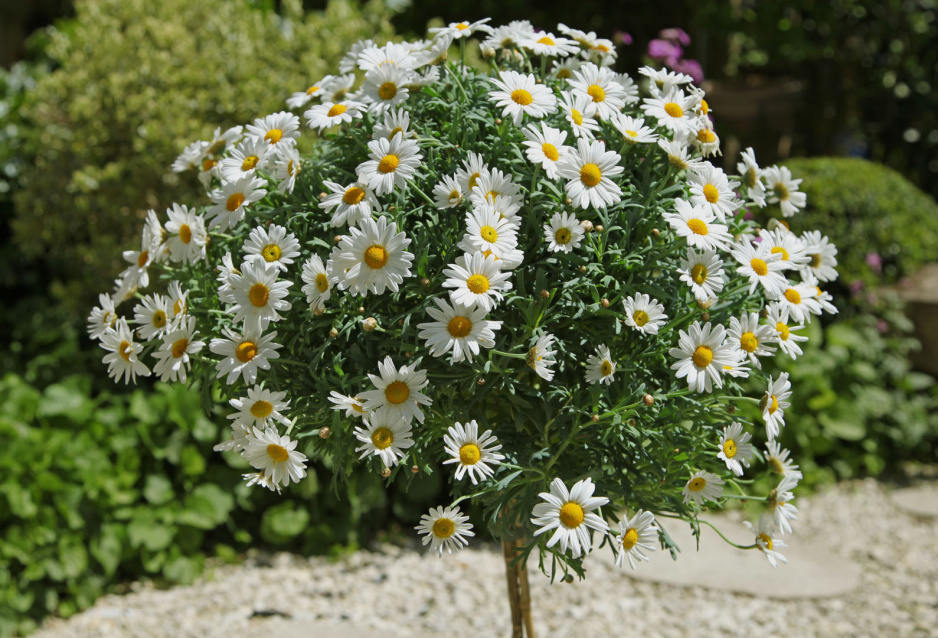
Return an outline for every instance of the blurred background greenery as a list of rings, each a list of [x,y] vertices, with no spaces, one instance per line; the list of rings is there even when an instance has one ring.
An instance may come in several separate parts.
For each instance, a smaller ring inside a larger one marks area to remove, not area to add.
[[[414,479],[410,490],[386,490],[375,476],[351,470],[352,489],[331,490],[332,467],[316,464],[305,482],[281,496],[244,488],[233,459],[210,451],[227,426],[220,410],[205,414],[214,389],[195,392],[146,382],[131,390],[109,382],[96,347],[84,335],[83,317],[119,271],[120,251],[135,244],[145,210],[200,198],[195,177],[174,175],[167,167],[187,142],[282,107],[285,97],[332,70],[347,47],[360,38],[418,37],[433,23],[492,17],[495,24],[523,18],[550,30],[559,22],[613,38],[619,45],[619,70],[632,72],[647,60],[647,45],[663,28],[680,27],[692,37],[683,56],[699,61],[724,147],[723,164],[732,171],[739,149],[752,145],[762,166],[783,160],[803,182],[809,206],[794,222],[795,230],[820,227],[839,248],[841,280],[831,290],[842,313],[828,323],[814,322],[803,358],[778,362],[797,387],[784,438],[811,484],[894,471],[907,461],[934,460],[938,431],[938,395],[933,377],[911,368],[908,356],[920,346],[914,335],[936,326],[911,324],[892,290],[922,265],[938,257],[938,17],[934,0],[759,0],[706,3],[677,0],[665,12],[652,0],[531,3],[523,0],[372,1],[228,0],[37,0],[0,4],[0,278],[5,353],[0,359],[0,527],[0,636],[29,632],[46,614],[70,615],[120,583],[146,575],[168,583],[189,581],[201,571],[206,555],[232,559],[253,546],[337,554],[370,542],[376,529],[407,529],[425,509],[446,499],[439,473]]]

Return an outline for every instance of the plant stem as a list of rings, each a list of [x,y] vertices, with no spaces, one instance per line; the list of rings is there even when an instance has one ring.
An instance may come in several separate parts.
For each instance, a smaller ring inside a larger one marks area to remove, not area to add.
[[[507,590],[511,612],[512,624],[512,638],[523,638],[523,622],[519,576],[519,565],[511,565],[515,555],[515,541],[502,540],[503,556],[506,568]]]

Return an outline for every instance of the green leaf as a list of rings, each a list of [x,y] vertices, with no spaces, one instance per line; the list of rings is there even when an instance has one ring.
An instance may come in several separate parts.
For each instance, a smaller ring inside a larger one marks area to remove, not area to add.
[[[173,533],[169,527],[157,522],[153,513],[145,509],[138,509],[127,528],[128,538],[132,547],[141,547],[153,551],[157,551],[168,547],[172,541]]]
[[[191,584],[201,572],[203,567],[202,557],[192,558],[184,556],[179,556],[170,560],[163,568],[163,576],[170,581],[181,584]]]
[[[93,402],[79,388],[75,387],[77,383],[63,383],[50,384],[45,390],[37,410],[37,417],[47,417],[64,416],[77,423],[83,423],[87,421],[94,408]]]
[[[276,544],[286,543],[295,538],[309,525],[310,514],[304,509],[299,508],[296,503],[286,502],[270,507],[264,514],[261,521],[261,535],[266,541]]]
[[[70,535],[59,540],[58,546],[59,558],[66,578],[73,579],[77,577],[85,571],[88,565],[88,553],[82,537]]]
[[[177,519],[179,523],[207,530],[212,529],[225,522],[234,506],[234,497],[215,484],[203,484],[196,488],[193,493],[187,496],[184,503],[184,509],[179,515]]]
[[[144,497],[152,504],[159,505],[169,502],[174,496],[174,492],[172,484],[168,478],[162,475],[156,474],[147,475],[143,493]]]
[[[90,550],[91,554],[100,564],[103,567],[106,574],[110,575],[114,574],[121,560],[122,548],[119,531],[120,526],[111,524],[102,526],[100,533],[93,538],[90,544]]]
[[[195,445],[187,445],[181,450],[180,461],[181,470],[184,475],[193,476],[197,476],[203,474],[206,468],[206,461],[203,455]]]

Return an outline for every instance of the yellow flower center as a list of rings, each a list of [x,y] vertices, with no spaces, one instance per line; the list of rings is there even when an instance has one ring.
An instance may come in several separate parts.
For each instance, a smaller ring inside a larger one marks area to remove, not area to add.
[[[789,254],[786,249],[780,246],[777,246],[772,248],[770,252],[773,254],[781,254],[783,260],[789,260]]]
[[[691,276],[693,281],[699,285],[701,285],[707,281],[708,273],[707,268],[702,264],[696,264],[691,271]]]
[[[272,129],[266,133],[264,139],[270,144],[275,144],[281,140],[283,135],[283,130],[274,128],[276,129]]]
[[[379,97],[383,100],[390,100],[394,98],[398,92],[398,88],[396,84],[392,82],[385,82],[379,87],[378,91]]]
[[[139,269],[145,267],[149,259],[149,255],[148,251],[144,250],[139,253],[137,261]]]
[[[701,98],[700,105],[701,112],[703,115],[707,115],[709,111],[709,106],[706,100]]]
[[[329,282],[327,277],[324,273],[320,273],[316,275],[315,284],[317,288],[320,293],[324,293],[329,287]]]
[[[257,307],[263,307],[268,304],[269,290],[265,284],[258,282],[251,287],[248,294],[250,302]]]
[[[133,352],[133,347],[131,343],[127,341],[123,341],[119,344],[118,351],[119,354],[124,360],[129,362],[131,353]]]
[[[178,236],[181,242],[185,244],[191,243],[192,236],[192,232],[190,226],[186,224],[182,224],[179,229]]]
[[[254,155],[251,155],[244,158],[242,165],[242,171],[248,171],[256,168],[260,158]]]
[[[557,77],[561,79],[568,79],[572,77],[572,75],[569,69],[564,68],[557,71]]]
[[[562,506],[559,516],[562,524],[568,528],[576,528],[584,521],[584,511],[580,505],[571,501]]]
[[[702,345],[697,347],[692,356],[692,360],[695,366],[699,368],[706,368],[713,361],[713,352],[711,348],[704,345]]]
[[[545,156],[550,160],[556,162],[559,158],[559,154],[558,150],[555,145],[548,143],[544,143],[542,146],[542,151]]]
[[[594,103],[599,103],[605,101],[605,92],[603,88],[598,85],[594,84],[588,87],[587,92],[591,97]]]
[[[395,127],[389,134],[387,138],[388,140],[393,139],[395,135],[399,133],[403,134],[403,129],[400,127]]]
[[[272,244],[265,247],[261,252],[261,254],[267,263],[273,262],[279,260],[282,254],[280,247],[274,244]]]
[[[364,190],[356,186],[351,186],[345,193],[342,199],[345,204],[351,206],[359,204],[364,198],[366,194]]]
[[[744,179],[746,184],[747,188],[751,189],[755,188],[758,182],[758,175],[756,170],[754,167],[750,167],[746,172]]]
[[[188,304],[183,302],[183,299],[177,299],[174,303],[173,308],[174,314],[178,315],[182,313],[186,313],[188,308]]]
[[[460,23],[456,25],[456,30],[462,31],[467,29],[471,26],[467,23],[463,22]]]
[[[382,269],[387,263],[389,258],[389,254],[383,246],[377,245],[373,245],[364,252],[364,260],[367,266],[373,269]]]
[[[709,144],[713,143],[716,139],[715,135],[712,130],[704,128],[698,131],[697,136],[697,140],[702,143]]]
[[[763,543],[766,550],[772,550],[773,544],[771,537],[766,534],[762,533],[758,537]]]
[[[798,291],[792,288],[790,288],[785,291],[784,295],[787,300],[791,303],[796,305],[801,303],[801,297]]]
[[[245,199],[244,194],[240,193],[235,193],[228,197],[226,204],[226,209],[230,212],[235,212],[243,203]]]
[[[737,450],[737,446],[734,440],[728,438],[724,443],[722,447],[724,455],[728,458],[732,458],[736,456]]]
[[[623,536],[622,541],[622,547],[623,551],[627,551],[632,549],[636,545],[638,541],[638,535],[637,531],[633,528],[629,528]]]
[[[787,201],[789,198],[789,190],[783,183],[779,182],[774,185],[773,190],[776,197],[781,201]]]
[[[767,276],[768,270],[767,263],[763,260],[759,258],[753,258],[750,263],[751,268],[757,275],[762,276]]]
[[[714,185],[710,184],[706,184],[703,188],[703,193],[707,201],[712,204],[717,202],[719,199],[719,191]]]
[[[379,172],[386,174],[396,171],[400,161],[398,155],[388,154],[381,159],[378,166]]]
[[[157,328],[161,328],[165,326],[167,321],[166,313],[162,310],[158,310],[153,313],[151,320],[152,325]]]
[[[385,392],[385,396],[388,402],[395,405],[398,405],[406,401],[409,397],[410,392],[409,387],[404,381],[394,381],[386,386]]]
[[[432,527],[432,531],[435,537],[443,539],[451,537],[455,532],[455,525],[453,521],[447,518],[441,518],[434,522]]]
[[[211,145],[206,154],[213,155],[217,155],[222,152],[225,148],[227,144],[225,140],[218,140]]]
[[[244,363],[251,361],[257,355],[257,346],[254,342],[248,341],[244,341],[237,346],[235,353],[238,360]]]
[[[678,155],[669,154],[668,159],[671,166],[678,170],[686,169],[688,165],[687,162]]]
[[[320,87],[315,85],[309,87],[306,92],[307,95],[311,95],[318,91]]]
[[[822,259],[820,254],[813,254],[809,256],[811,259],[810,263],[810,267],[815,268],[819,268],[821,264]]]
[[[594,187],[601,181],[602,173],[598,166],[592,163],[587,163],[580,169],[580,175],[582,183],[589,187]]]
[[[457,190],[452,190],[449,195],[448,200],[450,204],[458,204],[461,200],[461,193]]]
[[[447,328],[450,335],[456,338],[463,338],[470,334],[473,324],[469,318],[462,316],[455,316],[449,322]]]
[[[327,116],[331,118],[341,115],[347,111],[347,106],[343,104],[334,104],[327,113]]]
[[[388,427],[380,427],[375,429],[371,436],[372,443],[377,449],[382,450],[386,449],[392,445],[394,438],[393,432]]]
[[[202,171],[205,172],[210,170],[219,163],[215,160],[207,158],[203,162],[202,167]]]
[[[696,477],[690,481],[687,487],[689,491],[696,492],[703,490],[706,485],[706,480],[702,477]]]
[[[777,474],[783,474],[785,470],[783,463],[776,457],[772,456],[767,459],[767,464],[771,470],[773,472]]]
[[[777,322],[776,327],[777,331],[781,340],[787,341],[790,335],[790,330],[788,326],[781,322]]]
[[[612,365],[608,360],[604,360],[600,366],[600,372],[603,377],[608,376],[612,373],[613,369]]]
[[[633,321],[638,327],[642,327],[648,323],[650,319],[649,315],[644,310],[639,310],[634,312],[632,317]]]
[[[467,443],[460,448],[459,453],[460,463],[464,465],[474,465],[480,461],[481,457],[481,452],[479,447],[473,443]]]
[[[570,109],[570,115],[575,124],[579,126],[583,124],[583,116],[581,112],[576,109]]]
[[[527,106],[533,103],[533,97],[530,92],[524,89],[515,89],[511,94],[511,99],[517,104],[523,106]]]
[[[270,402],[262,400],[258,400],[251,406],[250,411],[253,416],[257,419],[264,419],[271,415],[273,411],[273,406]]]
[[[543,44],[549,46],[555,46],[555,41],[550,38],[546,36],[545,36],[536,41],[538,42],[536,43]]]
[[[687,224],[690,230],[695,234],[704,236],[708,235],[708,228],[707,224],[702,219],[693,218],[688,220]]]
[[[480,228],[480,235],[486,242],[490,243],[494,243],[498,240],[498,235],[497,231],[492,227],[487,225]]]
[[[666,113],[670,116],[674,118],[678,118],[682,117],[684,112],[681,106],[673,102],[669,102],[664,105],[664,109]]]
[[[181,358],[185,354],[189,344],[189,339],[183,338],[174,342],[171,348],[171,353],[174,358]]]
[[[767,396],[763,396],[763,397],[760,403],[760,407],[762,411],[768,410],[769,414],[773,414],[779,409],[777,397],[774,395]]]
[[[747,352],[752,353],[758,348],[758,338],[751,332],[745,332],[740,337],[740,347]]]
[[[478,180],[481,176],[481,173],[474,173],[469,177],[468,184],[471,191],[476,185]]]
[[[269,444],[267,447],[267,453],[270,459],[276,463],[281,463],[287,460],[289,456],[288,451],[282,446],[275,444]]]
[[[572,232],[566,227],[562,227],[555,231],[554,238],[555,242],[559,245],[566,245],[571,241],[572,237]]]
[[[467,286],[470,291],[476,294],[483,294],[489,289],[490,283],[487,277],[480,274],[470,276],[467,280]]]
[[[631,138],[637,138],[638,136],[638,132],[634,130],[626,130],[625,133],[627,135]]]

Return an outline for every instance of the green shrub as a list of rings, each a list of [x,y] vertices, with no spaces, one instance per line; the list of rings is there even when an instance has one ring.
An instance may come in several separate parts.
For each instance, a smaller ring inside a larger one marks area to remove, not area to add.
[[[245,1],[177,0],[77,0],[76,17],[51,34],[48,52],[59,69],[40,78],[23,111],[23,170],[15,198],[17,217],[14,227],[17,242],[29,255],[47,258],[59,266],[55,295],[81,315],[93,302],[91,291],[108,290],[122,249],[137,243],[141,217],[148,208],[162,209],[174,201],[196,201],[201,190],[194,176],[177,176],[168,170],[174,158],[192,139],[207,139],[215,128],[250,122],[256,114],[285,108],[285,98],[326,74],[355,40],[366,37],[383,39],[391,32],[382,0],[373,0],[362,8],[348,0],[331,0],[324,12],[302,14],[298,0],[285,1],[283,14],[253,9]]]

